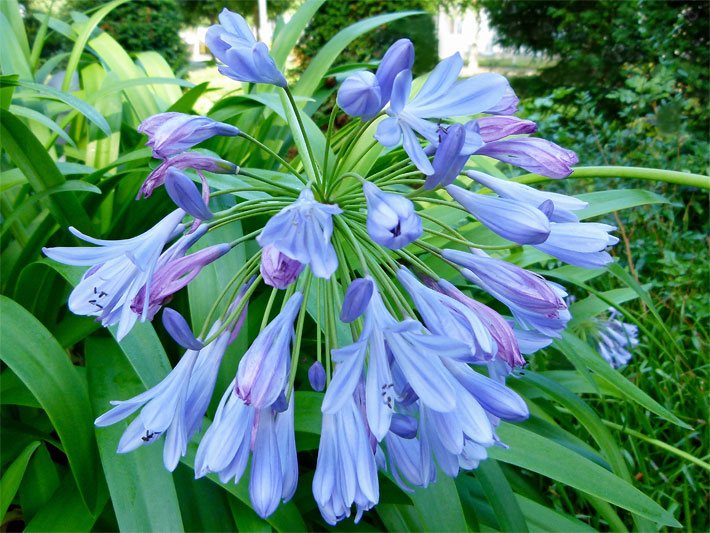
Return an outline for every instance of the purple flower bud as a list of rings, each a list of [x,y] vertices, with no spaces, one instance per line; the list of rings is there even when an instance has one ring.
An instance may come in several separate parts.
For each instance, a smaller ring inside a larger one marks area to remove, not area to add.
[[[138,131],[147,135],[149,139],[146,145],[152,147],[154,157],[164,159],[182,152],[201,142],[216,135],[235,136],[240,133],[239,129],[228,124],[218,122],[205,117],[169,112],[171,113],[163,113],[150,117],[139,126]]]
[[[261,260],[260,271],[266,284],[278,289],[284,289],[294,282],[303,270],[305,265],[283,254],[273,245],[269,244],[263,248]]]
[[[381,109],[389,101],[395,78],[400,71],[411,69],[414,62],[414,48],[412,42],[408,39],[403,38],[392,44],[383,57],[381,62],[376,72],[376,78],[378,82],[381,93]]]
[[[175,204],[189,214],[199,220],[210,220],[213,216],[202,197],[194,182],[184,173],[174,168],[170,168],[167,172],[165,183],[166,191]]]
[[[412,439],[416,437],[418,424],[416,419],[410,416],[399,414],[394,414],[391,420],[390,431],[403,438],[408,439]]]
[[[365,181],[362,186],[367,202],[368,209],[367,218],[367,232],[374,242],[391,249],[401,249],[420,237],[423,231],[421,219],[415,212],[413,203],[402,195],[382,192],[378,187],[369,181]]]
[[[190,327],[182,315],[178,312],[170,308],[166,308],[163,312],[162,318],[165,329],[176,342],[181,346],[188,349],[197,351],[201,350],[204,345],[200,340],[196,339]]]
[[[345,294],[340,315],[341,322],[349,323],[354,321],[364,313],[368,306],[374,290],[374,283],[369,277],[367,278],[359,278],[352,281]]]
[[[257,42],[245,20],[241,15],[232,12],[225,8],[219,15],[220,24],[210,26],[205,37],[207,46],[217,59],[224,64],[218,67],[220,73],[235,80],[252,83],[266,83],[286,88],[287,84],[286,80],[269,54],[268,46],[261,42]]]
[[[137,198],[143,197],[149,197],[155,189],[163,184],[165,180],[167,172],[171,168],[182,170],[188,168],[222,174],[235,174],[239,172],[239,167],[229,162],[210,155],[203,154],[198,152],[183,152],[167,159],[152,171],[141,187]]]
[[[517,106],[519,102],[519,99],[506,80],[506,87],[501,98],[496,105],[486,110],[485,113],[497,115],[513,115],[517,110]]]
[[[453,198],[490,230],[508,240],[521,244],[536,244],[544,242],[550,233],[550,224],[544,213],[528,204],[513,200],[474,193],[450,184],[446,189]]]
[[[530,172],[537,173],[552,178],[564,178],[573,172],[571,166],[577,163],[578,159],[575,153],[544,139],[532,137],[526,137],[490,142],[477,150],[476,155],[485,155],[524,169]]]
[[[527,134],[536,132],[537,126],[535,122],[518,118],[513,116],[493,116],[479,119],[476,121],[479,126],[480,134],[484,142],[490,142],[495,141],[511,135]]]
[[[350,76],[344,81],[339,90],[337,96],[337,103],[348,115],[353,116],[360,117],[364,120],[369,120],[375,116],[379,112],[382,107],[381,102],[381,91],[377,80],[374,74],[366,71],[361,71]]]
[[[325,386],[326,379],[326,375],[325,370],[322,364],[318,360],[311,365],[308,371],[308,376],[309,382],[313,390],[320,392],[324,390]]]

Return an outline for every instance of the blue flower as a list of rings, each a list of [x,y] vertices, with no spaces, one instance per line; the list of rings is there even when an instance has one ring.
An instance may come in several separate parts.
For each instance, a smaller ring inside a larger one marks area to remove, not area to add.
[[[192,180],[183,172],[174,168],[169,168],[166,174],[165,183],[166,192],[176,205],[198,220],[211,220],[213,216],[205,200]]]
[[[283,75],[278,69],[265,43],[257,42],[245,20],[241,15],[232,12],[225,8],[219,15],[220,24],[209,26],[205,39],[207,46],[217,59],[223,64],[218,66],[219,72],[228,77],[242,82],[271,84],[284,88],[288,85]]]
[[[426,175],[434,174],[434,170],[415,134],[415,131],[434,145],[438,145],[438,125],[426,119],[438,119],[475,114],[483,112],[497,104],[503,96],[508,85],[506,79],[497,74],[487,73],[457,82],[458,76],[463,66],[462,57],[457,53],[439,63],[412,101],[407,102],[411,89],[412,75],[410,70],[404,70],[395,77],[391,97],[390,106],[387,112],[390,116],[379,123],[375,138],[386,147],[394,147],[401,143],[414,164]]]
[[[296,292],[290,298],[277,317],[268,324],[259,334],[242,358],[239,364],[236,381],[236,390],[239,397],[247,404],[259,409],[270,407],[285,389],[289,374],[291,353],[291,341],[294,334],[293,323],[300,309],[303,298],[301,292]]]
[[[321,204],[315,200],[312,191],[306,187],[300,194],[298,200],[271,218],[257,238],[258,243],[263,248],[270,244],[288,257],[301,263],[310,265],[311,270],[316,277],[328,279],[338,267],[337,255],[330,241],[333,231],[333,225],[332,216],[343,212],[337,205]]]
[[[262,251],[260,267],[260,272],[266,284],[275,288],[284,289],[293,283],[298,277],[303,270],[304,265],[280,252],[274,245],[266,245]]]
[[[332,525],[345,518],[350,516],[352,504],[356,506],[356,524],[360,519],[363,512],[373,507],[379,501],[379,488],[374,454],[367,437],[363,419],[351,395],[335,413],[324,413],[322,422],[321,437],[316,468],[312,486],[314,498],[325,521]]]
[[[210,118],[174,112],[168,112],[154,115],[143,121],[138,128],[138,132],[148,135],[149,139],[146,145],[152,147],[154,158],[166,159],[182,152],[216,135],[235,136],[241,133],[239,129],[231,125],[215,121]]]
[[[570,175],[572,171],[572,166],[578,162],[578,158],[574,152],[563,148],[547,140],[533,137],[518,137],[514,138],[496,141],[485,144],[476,151],[476,155],[485,155],[538,174],[552,178],[564,178]]]
[[[610,315],[607,321],[597,321],[598,328],[594,335],[597,341],[597,349],[604,359],[614,368],[618,368],[629,363],[632,357],[631,350],[639,345],[638,336],[638,326],[624,323],[619,317],[621,315],[613,308],[609,308]]]
[[[308,371],[308,378],[312,389],[318,392],[324,391],[326,380],[326,375],[324,367],[320,361],[315,361],[311,366]]]
[[[450,185],[445,188],[449,194],[481,223],[499,236],[519,244],[537,244],[545,242],[550,234],[550,224],[548,219],[542,211],[526,203],[511,199],[473,193],[455,185]]]
[[[414,60],[414,52],[412,43],[407,39],[400,39],[391,46],[385,54],[375,74],[365,71],[356,73],[345,80],[338,91],[337,100],[338,105],[349,115],[360,117],[364,120],[371,120],[389,102],[395,78],[399,72],[412,68]]]
[[[613,261],[612,257],[606,250],[607,246],[612,246],[619,242],[618,238],[607,233],[617,228],[606,224],[594,223],[564,222],[566,223],[551,223],[551,229],[549,237],[543,243],[535,245],[536,248],[567,263],[584,268],[602,268]]]
[[[68,230],[77,237],[98,247],[65,247],[43,248],[44,254],[55,261],[68,265],[91,266],[70,295],[68,304],[71,311],[79,315],[97,316],[104,326],[119,325],[116,338],[121,339],[130,331],[139,316],[130,309],[134,299],[143,287],[146,295],[140,317],[145,320],[148,315],[150,296],[150,284],[162,251],[166,243],[184,230],[184,226],[180,223],[185,213],[179,209],[173,212],[148,231],[134,238],[122,240],[103,240],[90,237],[71,227]]]
[[[465,125],[457,124],[439,128],[439,142],[432,163],[434,173],[426,177],[424,189],[432,189],[440,185],[444,187],[453,183],[466,164],[471,155],[484,144],[479,132],[477,121],[469,121]]]
[[[480,118],[474,122],[478,125],[480,136],[484,142],[496,141],[508,136],[532,133],[536,132],[537,126],[535,122],[518,118],[514,116],[492,116]]]
[[[175,367],[159,384],[129,400],[111,402],[115,407],[95,420],[95,424],[100,427],[111,425],[125,418],[141,408],[140,413],[131,423],[122,435],[118,447],[118,453],[127,453],[152,442],[165,433],[163,456],[165,467],[170,471],[174,470],[181,456],[186,454],[188,443],[194,434],[198,431],[210,401],[220,363],[228,345],[232,331],[228,329],[220,335],[212,342],[198,351],[188,350]],[[217,321],[210,330],[210,334],[215,333],[222,325]]]
[[[370,181],[364,181],[363,186],[363,191],[365,195],[368,209],[367,214],[367,231],[374,242],[391,249],[401,249],[420,237],[423,231],[421,219],[416,213],[412,201],[397,193],[385,193]]]

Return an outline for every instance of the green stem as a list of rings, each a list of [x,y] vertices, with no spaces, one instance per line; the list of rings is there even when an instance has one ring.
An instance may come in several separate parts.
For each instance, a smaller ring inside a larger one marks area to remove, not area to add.
[[[302,292],[303,298],[301,308],[299,311],[295,332],[295,338],[292,351],[290,372],[286,396],[287,400],[290,400],[290,396],[293,389],[298,363],[298,359],[300,352],[303,329],[306,313],[307,315],[307,305],[313,276],[310,270],[305,274],[306,278]]]
[[[272,149],[257,139],[242,131],[240,132],[240,136],[259,147],[261,149],[269,154],[277,160],[287,169],[297,177],[303,182],[306,183],[306,178],[304,177],[292,166],[276,152]]]
[[[338,108],[337,104],[334,104],[330,114],[326,136],[326,140],[324,158],[323,171],[326,176],[328,173],[329,151],[330,153],[332,134],[333,136],[333,129],[334,123]]]
[[[249,300],[258,286],[262,279],[260,274],[244,294],[236,308],[228,315],[219,329],[204,341],[204,345],[208,345],[221,335],[232,322],[239,317],[244,309],[248,304]]]
[[[278,292],[279,292],[277,288],[272,288],[270,296],[263,314],[262,320],[260,328],[260,331],[264,329],[266,326],[271,313],[271,310],[275,301]]]
[[[300,130],[303,137],[307,153],[308,160],[309,160],[313,169],[314,176],[317,182],[320,175],[319,170],[315,159],[313,150],[310,143],[300,112],[293,95],[289,87],[285,87],[284,90],[294,113]]]
[[[293,187],[275,182],[271,181],[267,179],[252,173],[245,169],[240,169],[240,174],[256,180],[271,186],[296,195],[297,196],[300,192],[299,190]]]
[[[641,167],[611,166],[593,166],[589,167],[576,167],[568,178],[583,178],[598,177],[611,178],[615,177],[640,179],[664,182],[707,189],[710,189],[710,177],[698,174]],[[527,174],[515,178],[513,181],[528,184],[551,180],[550,178],[537,174]]]

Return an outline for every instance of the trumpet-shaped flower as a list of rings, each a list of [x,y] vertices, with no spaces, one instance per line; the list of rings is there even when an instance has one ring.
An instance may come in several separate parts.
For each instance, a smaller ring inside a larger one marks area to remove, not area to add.
[[[612,246],[619,242],[617,237],[607,234],[617,228],[606,224],[594,223],[566,222],[568,223],[551,223],[551,231],[548,239],[544,242],[534,246],[544,252],[570,264],[584,268],[602,268],[613,261],[612,257],[606,250],[607,246]]]
[[[308,264],[315,276],[326,279],[330,277],[336,269],[338,264],[336,253],[330,241],[333,231],[333,225],[332,216],[339,214],[343,211],[336,205],[321,204],[315,200],[313,194],[309,188],[305,188],[300,194],[298,200],[271,218],[257,238],[258,242],[263,248],[271,244],[279,251],[288,257],[303,264]]]
[[[542,211],[525,203],[515,200],[473,193],[455,185],[449,185],[446,189],[449,194],[481,223],[495,233],[506,239],[519,244],[537,244],[545,242],[550,234],[550,224],[548,219]]]
[[[95,247],[66,247],[44,248],[43,252],[51,259],[64,264],[82,266],[91,266],[69,296],[69,309],[77,315],[97,316],[104,326],[119,324],[117,335],[119,340],[125,336],[136,322],[138,315],[132,311],[131,304],[143,286],[147,296],[141,311],[143,320],[148,316],[151,281],[162,250],[166,243],[185,228],[180,222],[184,216],[184,212],[179,209],[167,216],[155,226],[143,234],[130,239],[120,240],[103,240],[90,237],[73,228],[68,228],[74,235],[83,240],[98,246]]]
[[[367,231],[374,242],[391,249],[401,249],[420,237],[423,233],[421,218],[416,214],[413,203],[402,195],[382,192],[377,186],[367,180],[363,185],[363,189],[367,202],[368,209],[367,218]]]
[[[355,523],[359,521],[364,511],[373,507],[379,501],[379,489],[375,457],[367,437],[364,421],[351,395],[336,412],[323,414],[321,437],[316,468],[312,486],[314,497],[321,513],[326,522],[333,525],[351,514],[351,506],[356,505],[356,514]]]
[[[220,73],[235,80],[252,83],[266,83],[285,88],[287,83],[283,75],[278,69],[265,43],[257,42],[245,20],[241,15],[232,12],[225,8],[219,15],[220,24],[209,26],[205,39],[208,48],[221,63],[218,67]]]
[[[387,112],[390,116],[379,124],[375,137],[380,143],[387,147],[394,147],[401,143],[404,149],[418,169],[427,175],[433,174],[434,170],[415,134],[416,132],[434,145],[438,145],[438,126],[426,119],[437,119],[481,113],[494,106],[501,100],[508,86],[504,78],[498,74],[486,73],[461,81],[456,81],[463,66],[462,57],[457,53],[439,63],[412,101],[407,102],[411,89],[412,75],[410,70],[404,70],[395,77],[392,90],[390,106]]]
[[[210,118],[174,112],[167,112],[154,115],[143,121],[138,128],[139,132],[148,135],[149,139],[146,145],[152,148],[154,157],[164,159],[181,153],[197,144],[217,135],[230,136],[235,136],[241,133],[239,129],[231,125],[215,121]]]
[[[237,371],[236,389],[238,396],[247,404],[259,409],[269,407],[274,403],[285,388],[289,372],[291,352],[290,348],[292,338],[294,334],[293,323],[302,303],[303,297],[300,292],[296,292],[288,301],[278,316],[261,331],[241,360]]]

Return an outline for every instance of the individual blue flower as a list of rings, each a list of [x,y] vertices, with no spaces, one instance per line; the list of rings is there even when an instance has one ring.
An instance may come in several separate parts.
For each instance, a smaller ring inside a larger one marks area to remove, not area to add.
[[[628,364],[632,357],[631,350],[635,348],[639,344],[638,335],[638,326],[624,323],[619,317],[622,316],[613,308],[609,308],[610,315],[607,321],[597,321],[598,328],[594,336],[597,341],[597,349],[602,357],[614,368],[618,368]]]
[[[302,292],[296,292],[290,297],[277,317],[268,324],[259,334],[242,358],[239,364],[236,381],[236,390],[238,395],[245,403],[261,410],[272,405],[285,388],[288,378],[290,368],[291,348],[291,341],[294,334],[293,323],[300,309],[303,298]]]
[[[205,200],[195,184],[185,173],[174,168],[170,168],[167,172],[165,182],[166,191],[175,204],[197,220],[211,220],[213,216]]]
[[[351,515],[351,506],[356,505],[355,523],[359,522],[363,512],[373,507],[379,501],[379,489],[375,457],[366,433],[364,420],[351,394],[336,412],[323,414],[321,434],[317,463],[312,485],[313,495],[323,518],[329,525],[335,525],[339,521]]]
[[[358,318],[364,313],[368,306],[374,290],[374,282],[369,278],[357,278],[351,282],[346,291],[341,309],[340,320],[346,323],[352,322]]]
[[[210,401],[220,363],[228,345],[232,331],[228,328],[212,342],[198,351],[187,350],[176,366],[159,384],[129,400],[111,402],[115,407],[95,420],[95,424],[100,427],[111,425],[129,416],[140,409],[139,415],[131,422],[119,441],[118,453],[126,453],[157,440],[161,435],[165,435],[163,454],[164,466],[172,472],[182,456],[186,454],[188,444],[193,435],[198,431]],[[209,335],[216,333],[222,325],[218,320],[210,330]]]
[[[461,341],[469,346],[471,352],[463,360],[469,362],[482,362],[490,359],[495,355],[497,347],[488,331],[475,313],[465,305],[441,292],[432,289],[422,284],[406,267],[401,267],[397,273],[397,277],[410,295],[428,330],[436,335],[445,336]]]
[[[264,83],[271,84],[284,88],[288,85],[269,53],[268,47],[263,42],[257,42],[245,20],[241,15],[232,12],[225,8],[219,15],[220,24],[209,26],[205,39],[206,44],[215,57],[223,64],[218,66],[219,73],[238,81],[253,83]]]
[[[275,288],[284,289],[293,283],[304,269],[304,265],[280,252],[274,245],[268,245],[263,248],[262,253],[260,267],[260,272],[266,284]]]
[[[549,237],[543,243],[534,245],[536,248],[569,264],[584,268],[602,268],[613,261],[612,256],[605,250],[609,246],[614,246],[620,239],[609,234],[615,227],[606,224],[596,223],[567,222],[565,223],[551,223],[551,229]]]
[[[146,232],[133,238],[122,240],[104,240],[92,238],[70,226],[69,231],[80,239],[96,245],[96,247],[64,247],[44,248],[42,252],[50,258],[63,264],[90,267],[70,295],[68,305],[72,312],[79,315],[96,316],[105,327],[118,324],[117,339],[122,339],[132,328],[139,316],[131,308],[134,299],[143,287],[147,296],[140,314],[143,321],[147,319],[149,307],[151,281],[165,244],[184,230],[184,226],[180,222],[186,213],[178,208]]]
[[[537,244],[545,242],[550,234],[550,224],[548,219],[542,211],[526,203],[510,199],[473,193],[455,185],[450,185],[445,188],[449,194],[481,223],[499,236],[519,244]]]
[[[374,242],[391,249],[400,249],[421,237],[423,231],[421,218],[415,211],[414,204],[407,198],[400,194],[383,192],[371,182],[363,181],[363,190],[367,203],[367,232]]]
[[[407,102],[411,89],[412,75],[410,70],[404,70],[395,77],[391,97],[390,106],[386,113],[390,116],[379,123],[375,138],[386,147],[394,147],[401,143],[404,149],[418,169],[427,175],[433,174],[434,170],[416,136],[416,132],[434,145],[438,144],[438,125],[426,119],[439,119],[476,114],[486,111],[500,101],[507,87],[507,82],[502,76],[492,73],[486,73],[464,80],[456,81],[463,66],[462,57],[457,53],[439,63],[431,73],[421,89],[411,101]]]
[[[163,324],[167,332],[175,342],[186,349],[200,351],[204,346],[203,342],[196,338],[186,320],[179,312],[167,307],[163,312],[162,317]]]
[[[400,72],[412,68],[414,60],[414,51],[412,43],[407,39],[400,39],[393,44],[385,54],[375,74],[365,71],[356,73],[346,79],[338,90],[337,103],[347,114],[369,120],[376,116],[389,101],[396,75]]]
[[[490,107],[483,112],[495,115],[512,115],[516,113],[519,99],[507,80],[505,80],[505,88],[502,96],[498,102],[494,106]]]
[[[222,174],[238,174],[239,168],[234,164],[211,155],[206,154],[194,151],[188,151],[170,157],[166,159],[150,173],[148,177],[140,188],[137,199],[141,197],[149,197],[156,188],[164,184],[168,170],[172,169],[183,170],[189,168],[199,171],[205,171]]]
[[[425,179],[424,189],[432,189],[438,186],[446,186],[453,183],[464,167],[472,154],[484,144],[478,130],[478,125],[476,121],[469,121],[465,125],[453,124],[446,127],[440,126],[439,131],[439,143],[436,149],[432,165],[434,172]]]
[[[541,276],[505,261],[492,258],[479,252],[475,254],[452,250],[443,250],[443,257],[463,267],[462,274],[507,306],[519,322],[529,328],[533,328],[550,337],[558,337],[571,317],[564,299],[567,294],[561,287],[546,280]]]
[[[236,379],[226,390],[217,409],[214,420],[203,436],[195,458],[195,473],[198,478],[212,472],[217,473],[223,484],[232,481],[238,483],[246,469],[250,454],[252,458],[249,485],[250,497],[254,510],[264,519],[274,512],[280,502],[290,500],[295,492],[298,478],[298,468],[295,443],[293,394],[284,412],[275,412],[271,407],[257,409],[244,403],[235,392]]]
[[[320,361],[316,361],[309,368],[308,373],[308,377],[311,387],[314,391],[321,392],[324,390],[326,381],[326,373],[324,367]]]
[[[553,211],[547,215],[550,222],[574,222],[579,219],[573,212],[587,207],[588,203],[571,196],[552,192],[541,191],[527,185],[509,180],[494,177],[479,171],[466,171],[466,176],[497,193],[502,197],[522,201],[538,208],[546,202],[552,202]]]
[[[271,244],[279,251],[288,257],[303,264],[308,264],[316,277],[328,279],[338,267],[337,255],[330,241],[333,231],[333,225],[332,216],[343,212],[337,205],[323,204],[316,201],[310,188],[305,188],[294,203],[284,209],[270,219],[257,239],[258,244],[263,248]]]
[[[215,121],[207,117],[186,114],[174,112],[167,112],[152,116],[142,122],[137,131],[148,135],[149,139],[146,145],[152,148],[154,157],[164,159],[181,153],[197,144],[217,135],[230,136],[235,136],[241,133],[239,129],[231,125]]]
[[[533,137],[517,137],[486,143],[476,151],[476,155],[485,155],[524,169],[530,172],[553,178],[564,178],[572,174],[572,166],[578,162],[577,155],[573,152],[544,139]]]

